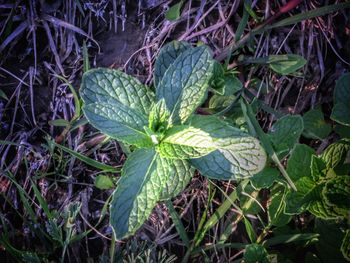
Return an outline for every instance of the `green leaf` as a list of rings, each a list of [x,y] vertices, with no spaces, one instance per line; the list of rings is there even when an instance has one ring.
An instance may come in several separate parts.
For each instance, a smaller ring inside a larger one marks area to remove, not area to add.
[[[350,127],[348,126],[343,125],[339,124],[338,124],[334,127],[334,131],[338,134],[343,138],[345,138],[350,139]]]
[[[190,163],[201,172],[201,174],[210,178],[228,180],[241,178],[251,176],[264,168],[266,161],[266,154],[264,150],[261,146],[258,140],[252,137],[238,129],[233,127],[213,116],[202,116],[196,115],[190,122],[192,127],[199,127],[206,132],[208,132],[215,141],[216,146],[218,149],[201,158],[191,159]]]
[[[270,55],[269,58],[269,67],[276,72],[282,75],[287,75],[292,73],[298,70],[303,67],[306,63],[307,61],[301,56],[293,54],[290,54],[286,55]]]
[[[323,194],[329,203],[334,205],[347,211],[350,213],[350,177],[348,176],[337,176],[327,182],[325,187],[323,190]]]
[[[108,105],[118,104],[122,104],[127,108],[137,111],[146,116],[148,116],[149,111],[154,100],[154,94],[145,86],[136,79],[120,71],[112,69],[102,68],[96,68],[88,71],[83,75],[80,94],[86,106],[93,103],[100,103]]]
[[[310,169],[312,155],[316,153],[315,152],[314,150],[308,146],[304,144],[297,144],[293,150],[292,151],[289,159],[288,160],[287,167],[287,171],[290,177],[294,182],[301,178],[302,177],[310,177],[311,173],[311,167]]]
[[[8,98],[6,94],[0,89],[0,98],[2,98],[6,100],[8,100]]]
[[[158,86],[156,92],[157,101],[158,101],[164,98],[166,103],[167,108],[170,112],[170,116],[168,122],[170,127],[171,126],[178,123],[184,123],[194,111],[204,100],[207,93],[209,80],[211,79],[213,67],[213,60],[209,52],[205,46],[188,49],[180,54],[168,68]]]
[[[175,197],[183,191],[191,180],[193,176],[194,172],[194,170],[189,164],[187,160],[173,159],[170,161],[169,159],[169,165],[170,169],[175,172],[173,172],[171,177],[166,182],[164,187],[163,187],[161,195],[160,200],[164,200]]]
[[[183,1],[180,1],[180,2],[176,4],[169,8],[169,9],[165,14],[165,18],[170,21],[174,21],[178,19],[180,16],[180,10],[183,4]]]
[[[337,122],[347,126],[350,126],[350,113],[349,115],[350,109],[350,73],[348,73],[341,76],[336,83],[336,86],[334,92],[334,106],[332,110],[331,119],[335,120]]]
[[[346,260],[350,261],[350,230],[349,228],[346,232],[346,233],[342,241],[341,248],[342,249],[340,249],[345,259],[348,259]]]
[[[349,104],[350,102],[350,73],[346,73],[348,74],[343,74],[336,82],[336,86],[334,92],[334,102],[335,104],[340,103]]]
[[[331,125],[326,123],[322,112],[320,108],[312,110],[311,110],[304,114],[303,118],[304,126],[304,130],[303,135],[308,138],[315,139],[323,139],[327,137],[332,130]]]
[[[269,167],[267,166],[261,171],[253,176],[250,180],[253,187],[257,189],[266,188],[268,188],[272,186],[274,182],[278,180],[279,176],[279,170],[275,168]]]
[[[281,118],[274,124],[269,132],[269,136],[278,156],[283,158],[290,151],[299,140],[301,134],[303,130],[303,121],[300,115],[296,115],[292,116],[288,115]]]
[[[216,145],[213,139],[210,134],[198,128],[187,125],[183,125],[181,126],[175,126],[167,131],[162,141],[157,147],[157,149],[162,156],[167,158],[186,159],[193,158],[197,158],[205,155],[215,150],[216,149]]]
[[[139,147],[149,147],[153,145],[151,138],[145,133],[143,127],[148,126],[148,121],[144,115],[139,112],[124,105],[117,101],[111,104],[105,103],[94,103],[86,105],[83,110],[88,121],[96,128],[105,134],[113,138],[129,144],[135,145]]]
[[[254,243],[255,242],[257,237],[256,236],[256,232],[255,234],[254,229],[253,227],[249,220],[245,217],[244,218],[244,222],[246,230],[247,233],[250,240],[250,242]]]
[[[344,237],[344,233],[340,224],[335,220],[327,220],[315,219],[315,232],[320,234],[319,238],[319,242],[315,244],[317,250],[317,254],[319,258],[320,258],[322,262],[335,262],[339,263],[346,262],[342,255],[341,250],[342,241]]]
[[[167,121],[171,113],[167,110],[166,106],[165,101],[166,100],[162,99],[155,104],[154,104],[151,110],[149,117],[149,127],[152,131],[157,132],[164,132],[167,124]]]
[[[266,250],[262,245],[256,244],[251,244],[246,246],[243,259],[245,263],[257,263],[255,262],[264,263],[269,263],[268,256],[268,254]]]
[[[291,216],[284,213],[285,207],[286,206],[285,201],[285,194],[283,190],[281,191],[275,192],[272,196],[270,202],[269,201],[268,211],[269,223],[274,226],[283,226],[287,224],[288,224],[291,219]]]
[[[54,119],[56,120],[49,121],[49,125],[61,127],[65,127],[69,125],[70,123],[70,122],[64,119]]]
[[[328,146],[321,156],[322,160],[324,160],[326,164],[327,169],[336,169],[343,165],[346,159],[348,164],[349,161],[350,143],[348,140],[342,140]]]
[[[341,124],[348,126],[350,126],[350,113],[349,115],[350,109],[350,102],[347,103],[349,104],[342,103],[338,103],[333,107],[331,115],[331,119]]]
[[[166,71],[175,60],[180,55],[185,51],[193,48],[190,44],[186,42],[177,41],[173,41],[169,43],[165,45],[164,45],[160,51],[155,63],[154,75],[154,79],[155,87],[157,88],[159,83],[163,77]]]
[[[315,182],[319,181],[324,177],[325,177],[327,172],[326,169],[326,164],[323,160],[323,159],[314,155],[313,155],[311,159],[311,174],[312,178]]]
[[[102,190],[109,189],[113,189],[115,186],[112,179],[108,176],[102,175],[100,175],[95,178],[95,184],[94,182],[95,187],[96,187]]]
[[[152,149],[139,149],[132,153],[128,158],[124,165],[119,182],[113,196],[110,206],[110,222],[115,233],[117,239],[122,239],[135,233],[144,222],[148,218],[156,204],[159,201],[163,187],[171,175],[169,164],[169,160],[162,158]]]
[[[219,62],[215,61],[214,60],[213,69],[213,74],[211,79],[210,82],[211,91],[220,95],[224,95],[225,93],[225,73],[223,67]]]

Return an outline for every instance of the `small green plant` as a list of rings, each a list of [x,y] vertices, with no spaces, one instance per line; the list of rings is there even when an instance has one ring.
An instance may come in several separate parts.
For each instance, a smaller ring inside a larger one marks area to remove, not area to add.
[[[206,46],[195,47],[183,42],[171,42],[162,49],[156,62],[154,75],[155,93],[136,79],[117,70],[102,68],[90,70],[83,75],[80,93],[84,103],[83,112],[90,123],[96,128],[110,137],[127,144],[135,146],[135,150],[128,156],[121,173],[121,177],[114,192],[110,207],[110,222],[118,240],[133,234],[146,220],[158,201],[169,199],[179,194],[189,182],[196,168],[205,176],[215,179],[232,180],[248,177],[261,171],[265,165],[266,155],[258,140],[215,116],[194,115],[195,110],[203,103],[207,96],[209,85],[213,77],[214,62]]]

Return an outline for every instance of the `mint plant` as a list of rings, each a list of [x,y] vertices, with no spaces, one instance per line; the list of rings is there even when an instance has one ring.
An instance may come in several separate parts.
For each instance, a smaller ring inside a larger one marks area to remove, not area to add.
[[[194,173],[194,169],[198,169],[202,175],[215,179],[232,180],[248,177],[262,170],[266,161],[266,155],[258,140],[215,116],[194,115],[195,110],[207,99],[209,84],[213,78],[214,62],[206,46],[194,47],[184,42],[171,42],[162,49],[156,62],[154,75],[155,93],[136,79],[117,70],[102,68],[90,70],[83,75],[80,93],[84,103],[83,111],[90,124],[105,134],[121,142],[135,146],[135,150],[129,155],[124,165],[110,205],[110,222],[118,240],[133,234],[143,224],[159,201],[175,197],[186,187]]]

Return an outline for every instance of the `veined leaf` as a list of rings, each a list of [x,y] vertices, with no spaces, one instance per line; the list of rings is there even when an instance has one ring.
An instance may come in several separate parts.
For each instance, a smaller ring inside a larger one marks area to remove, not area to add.
[[[173,41],[169,43],[165,45],[164,45],[160,51],[155,63],[154,76],[154,83],[156,88],[157,88],[159,83],[163,77],[166,71],[175,60],[180,55],[185,51],[189,49],[193,48],[190,44],[186,42],[177,41]]]
[[[331,204],[335,205],[339,208],[341,208],[347,210],[349,214],[350,212],[350,177],[345,175],[343,176],[337,176],[327,182],[325,187],[323,190],[323,194],[330,205]]]
[[[166,125],[167,125],[167,121],[170,115],[170,113],[166,107],[165,100],[163,99],[154,104],[150,112],[149,119],[149,128],[154,132],[161,132],[165,131]]]
[[[323,159],[314,155],[313,155],[311,159],[311,174],[312,178],[315,182],[319,181],[324,177],[325,177],[327,172],[326,169],[326,164]]]
[[[213,64],[213,60],[209,52],[205,46],[188,49],[180,54],[170,66],[169,66],[157,87],[156,93],[156,97],[158,101],[164,98],[168,109],[170,111],[169,126],[179,123],[184,123],[194,111],[203,101],[206,96],[208,88],[208,84],[212,76]]]
[[[150,137],[145,134],[143,127],[149,125],[146,117],[139,112],[124,105],[116,101],[110,104],[102,103],[94,103],[86,105],[83,109],[86,117],[93,126],[109,136],[120,141],[140,147],[149,147],[153,145]]]
[[[251,176],[264,168],[266,160],[266,155],[258,140],[252,137],[238,129],[233,127],[213,116],[204,116],[196,115],[190,122],[190,126],[199,127],[210,134],[210,135],[215,141],[217,149],[207,155],[197,159],[190,159],[191,164],[199,170],[201,174],[210,178],[228,180]]]
[[[154,100],[154,94],[145,86],[136,79],[118,70],[103,68],[98,68],[87,71],[83,76],[80,93],[85,105],[87,105],[98,102],[111,105],[119,102],[127,107],[138,111],[146,116],[148,116],[149,111]]]
[[[330,168],[334,169],[338,168],[344,164],[344,162],[349,163],[350,161],[350,156],[349,158],[350,152],[350,141],[346,140],[342,140],[328,146],[321,156],[322,160],[324,160],[326,164],[327,169],[331,169]]]
[[[286,206],[285,201],[285,193],[284,189],[277,189],[280,191],[275,191],[272,195],[268,208],[268,215],[270,224],[276,226],[283,226],[287,224],[288,224],[291,219],[291,216],[284,213],[285,207]]]
[[[294,116],[288,115],[283,117],[276,121],[276,123],[272,127],[270,132],[269,130],[269,136],[277,153],[280,158],[285,156],[294,146],[299,140],[301,134],[303,130],[303,121],[300,115],[296,115]]]
[[[175,197],[183,191],[191,180],[194,173],[194,169],[190,166],[188,160],[172,159],[170,161],[169,159],[169,164],[171,171],[173,171],[169,177],[169,180],[167,180],[165,185],[162,191],[160,199],[163,200]]]
[[[160,157],[153,149],[139,149],[132,153],[128,158],[124,165],[121,176],[116,189],[114,192],[110,207],[110,222],[114,230],[117,239],[121,239],[133,234],[137,231],[148,217],[159,200],[163,189],[171,173],[168,160]]]
[[[163,157],[170,158],[182,159],[197,158],[205,155],[215,150],[216,146],[214,141],[210,134],[198,128],[186,125],[181,126],[175,126],[166,132],[165,136],[161,142],[157,147],[158,151]]]

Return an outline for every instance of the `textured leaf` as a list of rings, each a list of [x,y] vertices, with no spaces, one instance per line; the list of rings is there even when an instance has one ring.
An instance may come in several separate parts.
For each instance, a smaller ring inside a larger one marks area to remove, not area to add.
[[[344,164],[345,160],[347,160],[350,152],[350,142],[346,140],[341,140],[328,146],[321,156],[322,160],[324,160],[326,164],[327,169],[331,169],[329,168],[335,169]],[[348,159],[347,163],[350,162]]]
[[[210,178],[228,180],[251,176],[264,168],[266,161],[266,155],[258,140],[252,137],[238,129],[231,126],[213,116],[198,116],[198,115],[191,120],[191,125],[195,127],[201,126],[203,130],[209,133],[211,137],[215,140],[216,144],[219,149],[214,151],[203,157],[190,160],[191,164],[199,170],[201,174]]]
[[[152,131],[157,132],[161,132],[165,131],[165,130],[170,113],[166,107],[165,100],[163,99],[154,104],[153,106],[150,113],[149,118],[149,127]]]
[[[223,67],[219,62],[215,61],[214,60],[213,69],[213,74],[211,79],[210,82],[211,91],[220,95],[224,95],[225,93],[225,73]]]
[[[323,159],[314,155],[313,155],[311,159],[311,174],[312,178],[315,182],[320,181],[321,178],[322,180],[322,177],[325,177],[327,171],[326,170],[326,164],[323,160]]]
[[[312,155],[316,153],[315,152],[314,150],[308,146],[304,144],[297,144],[293,150],[287,164],[287,172],[290,177],[293,181],[294,182],[301,178],[302,177],[310,177],[311,173],[311,167],[310,169]]]
[[[291,216],[284,213],[285,207],[286,206],[285,201],[285,194],[283,190],[282,191],[274,192],[269,203],[268,210],[269,221],[271,225],[276,226],[283,226],[287,224],[288,224],[291,219]]]
[[[336,85],[334,92],[334,106],[332,110],[331,118],[339,123],[344,124],[342,125],[350,126],[350,113],[349,115],[350,109],[350,73],[347,73],[342,76],[337,80]]]
[[[347,210],[349,214],[350,212],[350,177],[348,176],[337,176],[327,182],[325,187],[323,190],[323,194],[328,202],[331,204],[335,205],[340,208]]]
[[[301,134],[303,130],[303,121],[300,115],[296,115],[294,116],[288,115],[281,118],[274,124],[269,132],[269,136],[277,153],[279,157],[284,157],[294,146],[299,140]]]
[[[186,125],[181,126],[175,126],[167,131],[164,138],[161,142],[157,147],[158,151],[163,157],[181,159],[197,158],[205,155],[215,150],[216,146],[214,142],[212,137],[206,132],[198,128]]]
[[[120,71],[112,69],[102,68],[96,68],[88,71],[83,75],[80,94],[86,106],[87,105],[98,102],[111,105],[118,102],[130,108],[138,111],[146,116],[148,116],[149,111],[154,100],[154,94],[145,86],[136,79]]]
[[[253,176],[250,180],[252,184],[256,189],[267,188],[271,187],[276,180],[278,180],[279,176],[279,170],[275,168],[269,167],[267,166],[261,171]]]
[[[346,258],[349,262],[350,260],[350,230],[349,228],[346,232],[346,233],[342,241],[341,247],[341,251],[345,259]]]
[[[320,108],[316,109],[311,110],[304,114],[303,118],[304,126],[304,130],[303,135],[306,137],[314,139],[323,139],[327,137],[332,130],[331,125],[326,123],[324,119],[324,116]]]
[[[169,126],[179,123],[184,123],[197,107],[202,103],[206,96],[208,87],[209,80],[211,79],[213,67],[213,60],[208,50],[203,46],[200,47],[188,49],[180,54],[170,66],[169,66],[157,87],[156,96],[158,101],[164,98],[168,109],[170,110]]]
[[[154,80],[155,86],[156,88],[163,77],[166,71],[169,67],[176,59],[177,57],[185,51],[193,48],[189,43],[185,42],[175,41],[173,41],[169,43],[165,45],[164,45],[160,51],[155,63],[154,76]]]
[[[166,183],[162,191],[160,199],[163,200],[175,197],[183,191],[191,180],[193,176],[194,172],[194,170],[189,164],[187,160],[183,160],[173,159],[169,161],[169,165],[171,170],[173,171],[166,182]]]
[[[243,259],[245,263],[257,263],[255,262],[264,263],[269,263],[268,256],[268,254],[266,250],[262,245],[256,244],[251,244],[246,246]]]
[[[169,166],[169,160],[162,158],[152,149],[139,149],[132,153],[128,158],[123,167],[122,173],[116,189],[114,192],[110,207],[110,222],[118,239],[124,238],[135,233],[144,222],[148,218],[156,204],[159,200],[163,189],[171,173]]]
[[[289,54],[287,55],[270,55],[268,60],[269,66],[271,69],[278,73],[283,75],[287,75],[292,73],[303,67],[306,63],[306,60],[302,57],[298,55],[293,54]]]
[[[135,145],[139,147],[148,147],[153,145],[151,140],[144,132],[143,126],[149,126],[146,117],[139,112],[124,105],[116,101],[110,104],[106,103],[94,103],[86,105],[83,109],[86,117],[93,126],[107,135],[113,138],[129,144]]]

